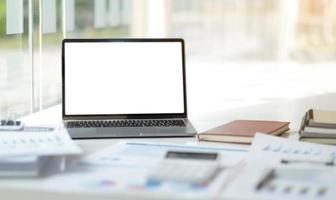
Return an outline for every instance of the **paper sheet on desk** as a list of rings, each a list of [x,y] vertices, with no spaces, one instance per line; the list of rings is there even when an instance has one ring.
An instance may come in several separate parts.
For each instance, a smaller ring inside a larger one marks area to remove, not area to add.
[[[332,146],[308,143],[257,133],[253,141],[244,167],[239,174],[225,190],[222,195],[222,199],[270,200],[280,200],[284,199],[291,200],[310,200],[314,199],[327,200],[334,200],[336,193],[335,187],[336,173],[336,167],[333,165],[326,165],[326,160],[332,161],[335,157],[336,147]],[[271,171],[274,172],[271,176],[266,175]],[[291,161],[287,163],[280,162],[286,160]]]
[[[77,154],[81,153],[81,149],[72,141],[69,135],[66,130],[62,129],[56,129],[53,131],[38,132],[20,131],[16,132],[12,131],[8,132],[0,131],[0,157],[17,156],[27,156],[25,155],[34,156],[62,155]]]
[[[82,159],[80,163],[89,165],[112,166],[134,168],[146,168],[155,166],[157,162],[164,158],[165,153],[169,150],[193,151],[212,152],[216,152],[220,153],[222,164],[225,166],[230,166],[238,164],[246,155],[249,147],[243,147],[240,145],[231,145],[219,147],[219,146],[191,145],[160,143],[138,142],[122,142],[115,145],[107,148],[103,150],[88,156]]]
[[[267,157],[269,161],[284,158],[296,158],[312,160],[317,159],[315,160],[327,159],[327,158],[336,160],[336,147],[334,146],[319,144],[310,143],[293,140],[259,133],[257,133],[254,139],[250,148],[248,158],[251,159],[256,159],[256,157],[263,157],[265,161]]]
[[[112,199],[191,199],[214,199],[213,196],[219,193],[221,189],[222,183],[227,175],[224,172],[217,177],[208,185],[199,185],[179,183],[172,183],[152,182],[147,180],[146,174],[146,170],[133,168],[113,168],[108,169],[108,168],[84,171],[79,171],[72,173],[65,173],[45,179],[42,183],[38,184],[36,188],[54,192],[68,192],[72,194],[77,193],[85,194],[88,193],[92,193],[105,196],[108,195]]]
[[[256,200],[323,200],[334,200],[336,195],[335,184],[336,175],[335,171],[323,169],[315,169],[281,168],[275,168],[275,175],[266,182],[260,187],[261,180],[265,177],[265,173],[269,172],[270,168],[264,167],[251,167],[251,166],[242,170],[239,175],[233,181],[225,190],[222,194],[222,199],[233,199]]]
[[[212,199],[212,196],[217,194],[229,174],[229,170],[225,170],[212,181],[208,184],[198,185],[187,183],[152,182],[147,179],[148,171],[153,169],[164,156],[167,150],[171,150],[213,152],[219,152],[222,157],[222,164],[225,166],[235,165],[241,161],[247,153],[247,147],[231,145],[219,147],[215,147],[200,145],[189,145],[161,143],[137,142],[121,142],[103,150],[85,157],[79,163],[79,165],[69,172],[50,178],[43,183],[45,188],[52,190],[87,192],[92,192],[120,194],[138,194],[134,198],[138,199],[141,197],[151,197],[155,196],[170,199],[174,198],[181,199]]]

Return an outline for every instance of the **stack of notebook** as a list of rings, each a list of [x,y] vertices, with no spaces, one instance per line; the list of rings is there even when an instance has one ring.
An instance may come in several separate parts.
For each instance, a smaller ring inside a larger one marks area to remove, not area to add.
[[[300,133],[300,140],[310,142],[326,144],[336,144],[336,111],[331,111],[311,109],[306,112],[306,113],[302,120],[302,121],[299,133]]]

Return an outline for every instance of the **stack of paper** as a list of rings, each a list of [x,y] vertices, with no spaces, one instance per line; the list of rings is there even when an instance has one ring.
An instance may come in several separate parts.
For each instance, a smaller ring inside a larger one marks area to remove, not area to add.
[[[49,157],[41,156],[13,156],[15,157],[1,158],[0,161],[0,176],[3,177],[27,177],[38,176],[43,167],[46,163],[47,162]]]
[[[80,149],[70,138],[66,130],[41,131],[37,132],[33,129],[29,129],[32,131],[7,131],[9,132],[1,131],[0,134],[0,176],[12,177],[15,176],[35,176],[39,174],[43,167],[49,159],[50,156],[60,156],[77,154],[82,153]]]

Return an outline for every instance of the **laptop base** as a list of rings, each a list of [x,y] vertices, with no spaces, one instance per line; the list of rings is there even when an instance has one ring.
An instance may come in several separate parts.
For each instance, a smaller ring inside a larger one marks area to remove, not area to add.
[[[67,128],[68,132],[70,136],[74,139],[83,139],[116,138],[141,138],[148,137],[152,138],[159,137],[192,137],[196,135],[196,131],[184,129],[185,130],[180,130],[180,132],[172,132],[170,128],[169,131],[163,132],[165,130],[158,130],[160,129],[153,130],[156,128],[151,128],[153,129],[152,131],[147,129],[148,130],[139,131],[140,129],[136,128],[138,129],[131,130],[134,128]]]

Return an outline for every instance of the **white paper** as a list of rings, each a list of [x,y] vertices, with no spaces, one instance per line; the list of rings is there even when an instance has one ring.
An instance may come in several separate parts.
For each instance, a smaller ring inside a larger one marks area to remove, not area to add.
[[[79,161],[83,164],[92,165],[114,166],[127,168],[147,168],[154,167],[158,162],[164,158],[165,153],[169,150],[173,150],[205,152],[217,152],[220,154],[221,162],[223,166],[232,166],[238,164],[246,156],[247,152],[247,147],[243,147],[239,145],[236,146],[232,145],[228,147],[216,147],[196,145],[171,144],[167,143],[159,143],[137,142],[122,142],[115,145],[107,148],[103,150],[88,156]]]
[[[303,160],[301,161],[307,160],[306,164],[312,161],[316,161],[320,162],[329,160],[335,160],[336,156],[336,147],[328,145],[308,143],[280,137],[272,136],[264,134],[257,133],[255,136],[250,149],[248,159],[250,161],[254,160],[255,161],[261,165],[279,163],[281,159],[290,159]]]
[[[0,157],[19,156],[23,156],[27,155],[32,156],[61,155],[76,154],[82,153],[80,149],[71,139],[69,135],[66,130],[62,129],[62,130],[49,131],[43,132],[11,131],[7,132],[1,131],[0,134]]]
[[[272,154],[281,154],[286,155],[290,154],[295,155],[314,155],[318,156],[323,155],[329,155],[336,156],[336,148],[335,146],[303,142],[291,139],[273,136],[268,135],[260,133],[257,133],[251,145],[250,152],[260,152]]]
[[[60,174],[60,175],[52,177],[43,181],[42,186],[44,190],[75,193],[87,194],[87,193],[107,196],[112,199],[193,199],[215,199],[214,196],[218,196],[221,189],[221,186],[226,179],[227,174],[224,172],[215,178],[215,180],[209,185],[195,185],[183,183],[174,183],[170,182],[160,183],[154,183],[146,180],[146,170],[133,168],[134,169],[112,168],[100,169],[94,168],[94,169],[78,172]],[[41,185],[36,185],[36,188],[41,189]]]
[[[222,195],[222,199],[233,199],[256,200],[310,200],[314,199],[325,200],[334,200],[336,194],[334,188],[336,176],[334,171],[318,169],[301,169],[279,168],[276,169],[277,172],[275,178],[271,180],[271,183],[259,190],[256,189],[258,185],[264,176],[270,169],[261,167],[257,168],[247,167],[244,170],[240,171],[239,176],[235,178],[231,184],[225,189]],[[283,176],[283,171],[291,176]],[[324,193],[318,194],[324,189]],[[269,189],[271,185],[273,189]]]
[[[201,185],[197,185],[189,183],[165,182],[153,182],[147,179],[147,175],[150,170],[154,170],[154,168],[164,156],[167,150],[195,151],[200,152],[218,152],[221,156],[223,165],[234,165],[240,162],[247,153],[247,147],[238,146],[232,145],[219,147],[215,147],[200,145],[192,145],[161,143],[139,142],[136,141],[132,142],[122,142],[85,157],[69,172],[52,177],[43,183],[43,187],[48,190],[87,193],[107,193],[118,199],[125,197],[139,199],[146,199],[154,197],[168,199],[173,199],[178,195],[178,199],[214,199],[213,196],[219,196],[222,186],[229,178],[230,169],[225,169],[208,184]]]
[[[245,166],[241,169],[236,177],[223,192],[222,199],[247,199],[270,200],[276,200],[285,199],[290,200],[305,199],[316,199],[331,200],[335,198],[335,191],[336,169],[335,165],[326,165],[330,160],[332,163],[335,158],[336,147],[327,145],[314,144],[263,134],[257,133],[254,138],[248,155],[246,159]],[[257,189],[260,183],[270,170],[274,170],[275,174],[265,185],[262,189]],[[284,160],[288,160],[293,162],[287,163],[280,162]]]

